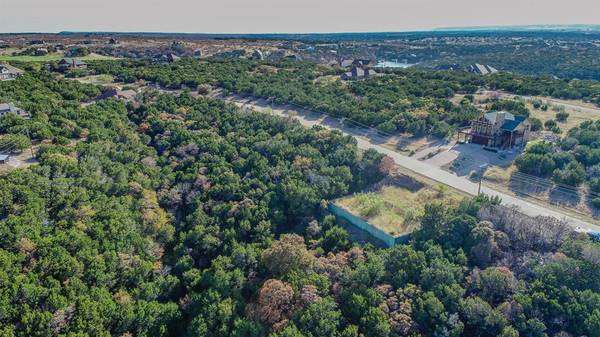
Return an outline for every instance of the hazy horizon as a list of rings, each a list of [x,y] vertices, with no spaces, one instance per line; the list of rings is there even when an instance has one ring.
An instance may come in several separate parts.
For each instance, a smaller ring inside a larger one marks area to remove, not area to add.
[[[381,32],[426,31],[443,28],[487,27],[508,26],[600,24],[600,17],[596,14],[600,8],[600,3],[593,0],[573,0],[567,3],[559,0],[506,0],[502,2],[492,1],[458,0],[452,2],[431,0],[373,0],[366,6],[362,0],[330,1],[306,0],[301,2],[285,0],[260,0],[256,1],[226,0],[202,3],[183,0],[173,0],[168,3],[160,0],[135,0],[127,2],[111,0],[101,2],[65,0],[42,2],[38,0],[1,0],[0,5],[0,32],[15,33],[76,31],[87,32],[146,32],[232,34],[291,33]]]

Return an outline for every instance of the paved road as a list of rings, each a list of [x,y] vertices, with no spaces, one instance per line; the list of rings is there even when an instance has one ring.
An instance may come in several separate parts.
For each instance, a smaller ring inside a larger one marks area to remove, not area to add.
[[[358,147],[362,149],[374,149],[393,158],[396,164],[434,180],[450,186],[456,189],[475,196],[478,191],[478,185],[463,177],[457,176],[425,162],[401,154],[382,145],[386,140],[372,132],[346,126],[338,118],[325,117],[321,114],[301,109],[294,108],[286,105],[270,107],[265,100],[251,100],[235,96],[229,96],[221,99],[232,102],[245,109],[267,112],[286,117],[294,117],[303,125],[309,127],[316,125],[320,125],[328,128],[340,130],[344,133],[355,137]],[[530,216],[552,216],[566,221],[578,231],[600,231],[600,226],[592,224],[552,209],[547,208],[492,189],[482,185],[481,192],[493,196],[499,196],[505,205],[516,205],[526,214]]]

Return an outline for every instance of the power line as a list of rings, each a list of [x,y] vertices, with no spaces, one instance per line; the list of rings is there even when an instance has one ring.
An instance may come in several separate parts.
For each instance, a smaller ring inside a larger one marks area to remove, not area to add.
[[[510,180],[539,187],[543,189],[551,189],[558,192],[584,198],[585,196],[593,198],[600,197],[600,193],[589,191],[586,193],[580,190],[578,187],[556,182],[522,172],[516,172],[511,175]],[[287,104],[306,111],[306,112],[319,114],[336,119],[341,118],[340,124],[344,125],[348,123],[355,127],[363,129],[366,132],[375,132],[375,135],[368,135],[370,136],[389,137],[389,138],[398,136],[400,135],[394,135],[351,119],[351,118],[329,113],[308,107],[293,102]],[[271,99],[272,107],[275,101]],[[497,186],[503,186],[499,184],[494,184]],[[483,177],[486,181],[490,181],[484,177]]]
[[[566,189],[563,187],[555,185],[540,185],[524,179],[522,178],[516,178],[512,181],[522,185],[520,186],[511,186],[510,181],[508,186],[497,183],[484,178],[486,184],[501,187],[519,193],[537,197],[541,200],[545,200],[540,197],[541,193],[531,190],[536,187],[540,190],[547,191],[552,194],[561,194],[567,197],[582,199],[586,198],[589,199],[593,199],[600,196],[598,193],[592,192],[585,193],[583,191],[571,189]],[[532,186],[529,188],[525,187],[527,186]]]
[[[525,181],[533,185],[533,184],[553,188],[559,188],[563,190],[571,190],[577,192],[582,192],[582,190],[578,187],[555,182],[548,179],[541,178],[533,176],[533,180],[531,175],[514,173],[511,177],[511,180]],[[588,194],[600,196],[597,192],[592,191],[588,191]]]

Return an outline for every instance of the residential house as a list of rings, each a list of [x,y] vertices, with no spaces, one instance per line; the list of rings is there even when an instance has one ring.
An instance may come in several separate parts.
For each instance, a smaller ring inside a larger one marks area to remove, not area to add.
[[[477,64],[470,65],[467,67],[467,71],[473,73],[482,75],[486,75],[496,73],[498,72],[498,70],[488,65],[484,65],[475,63]]]
[[[531,129],[531,125],[528,119],[523,116],[517,116],[505,111],[487,112],[477,119],[471,122],[471,127],[467,130],[460,131],[459,136],[460,141],[460,135],[464,136],[464,142],[469,142],[479,144],[493,148],[511,148],[518,145],[525,145],[529,139]]]
[[[17,78],[25,73],[23,70],[19,69],[8,64],[0,64],[0,81],[13,80]]]
[[[98,99],[102,99],[113,98],[120,99],[125,101],[129,101],[134,99],[137,94],[137,92],[133,90],[129,89],[126,90],[110,89],[106,91],[102,94],[102,95],[98,97]]]
[[[346,72],[345,73],[341,75],[341,79],[344,80],[363,80],[377,75],[377,73],[373,69],[365,67],[357,66],[355,65],[350,68],[350,71]]]
[[[47,48],[37,48],[34,53],[35,56],[43,56],[48,55],[49,52]]]
[[[14,104],[10,103],[0,103],[0,117],[2,117],[7,114],[11,113],[20,116],[24,118],[28,118],[30,117],[29,113],[24,110],[17,107]]]
[[[6,154],[0,154],[0,164],[5,164],[9,162],[10,156]]]
[[[340,61],[340,66],[344,68],[347,68],[351,66],[366,67],[370,65],[372,63],[370,59],[345,59]]]
[[[87,68],[87,64],[81,60],[77,58],[63,58],[58,62],[57,67],[59,71],[63,71],[81,69],[85,69]]]

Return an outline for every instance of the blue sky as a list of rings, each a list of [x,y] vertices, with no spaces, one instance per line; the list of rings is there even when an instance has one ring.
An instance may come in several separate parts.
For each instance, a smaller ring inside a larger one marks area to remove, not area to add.
[[[0,32],[56,32],[65,30],[80,31],[145,31],[231,33],[292,32],[400,31],[415,30],[426,30],[438,27],[505,25],[560,24],[600,24],[600,0],[384,0],[220,0],[216,1],[194,0],[0,0]]]

